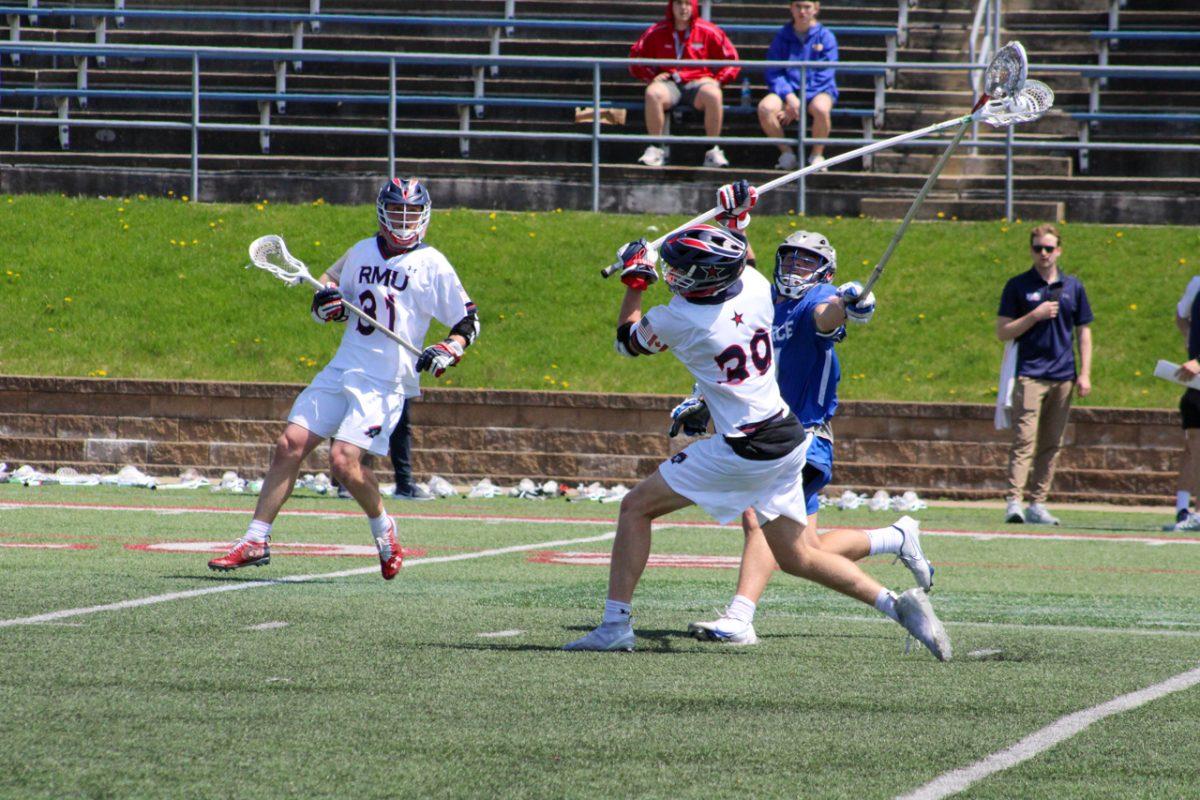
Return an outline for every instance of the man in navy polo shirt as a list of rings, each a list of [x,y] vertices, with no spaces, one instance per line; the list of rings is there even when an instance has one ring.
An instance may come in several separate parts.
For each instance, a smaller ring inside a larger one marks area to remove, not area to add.
[[[1090,377],[1092,346],[1090,323],[1094,320],[1083,285],[1077,278],[1059,271],[1057,262],[1061,252],[1061,237],[1054,225],[1044,224],[1034,228],[1029,239],[1034,263],[1029,270],[1008,280],[1000,300],[996,330],[1000,341],[1017,341],[1017,376],[1013,394],[1013,440],[1009,459],[1006,522],[1058,525],[1060,521],[1049,513],[1044,505],[1051,483],[1056,459],[1067,422],[1072,390],[1077,387],[1081,398],[1091,393]],[[1021,503],[1029,477],[1029,507],[1022,512]],[[1077,370],[1073,340],[1078,337],[1079,361]]]
[[[1179,401],[1184,433],[1184,449],[1178,477],[1176,515],[1176,523],[1166,527],[1170,530],[1185,531],[1200,530],[1200,513],[1189,513],[1189,501],[1193,492],[1200,499],[1200,391],[1188,387]],[[1177,378],[1188,382],[1200,374],[1200,275],[1190,280],[1176,308],[1176,325],[1186,340],[1188,360],[1181,365],[1177,373]]]

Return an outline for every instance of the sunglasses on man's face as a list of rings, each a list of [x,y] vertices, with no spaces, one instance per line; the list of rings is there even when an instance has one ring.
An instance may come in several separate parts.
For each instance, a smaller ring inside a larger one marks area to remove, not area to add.
[[[1031,249],[1035,252],[1042,253],[1048,253],[1052,252],[1057,249],[1057,245],[1052,246],[1044,245],[1031,245]]]

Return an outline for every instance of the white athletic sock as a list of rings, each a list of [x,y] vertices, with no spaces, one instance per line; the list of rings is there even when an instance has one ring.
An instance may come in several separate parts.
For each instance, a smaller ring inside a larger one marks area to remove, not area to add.
[[[603,624],[622,622],[630,623],[631,617],[631,604],[609,599],[606,599],[602,621]]]
[[[895,621],[899,621],[895,607],[896,597],[887,588],[881,588],[873,606],[879,611]]]
[[[1186,491],[1178,491],[1176,498],[1176,511],[1185,510],[1189,509],[1190,499],[1190,493]]]
[[[384,535],[388,530],[390,526],[389,516],[385,513],[377,517],[368,519],[373,537],[378,537]]]
[[[734,596],[726,610],[724,616],[746,623],[752,623],[756,609],[756,604],[744,596],[739,594]]]
[[[258,543],[268,542],[273,524],[256,520],[252,520],[249,524],[244,538],[250,541]]]
[[[894,554],[899,553],[903,540],[903,534],[900,529],[892,525],[885,528],[874,529],[866,532],[870,542],[870,555],[882,554]]]

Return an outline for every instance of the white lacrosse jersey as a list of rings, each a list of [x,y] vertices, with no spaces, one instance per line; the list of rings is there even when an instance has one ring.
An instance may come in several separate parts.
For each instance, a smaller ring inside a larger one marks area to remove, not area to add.
[[[656,306],[648,310],[633,331],[642,347],[653,353],[669,349],[688,369],[696,380],[705,399],[718,434],[730,437],[744,436],[742,427],[755,425],[789,410],[780,394],[775,374],[775,362],[771,335],[774,313],[769,282],[753,268],[746,268],[740,279],[740,292],[712,304],[698,303],[675,295],[667,305]]]
[[[422,347],[431,319],[451,327],[467,316],[474,306],[447,258],[432,246],[422,244],[398,256],[385,259],[375,236],[354,244],[326,273],[338,286],[344,298],[358,306],[380,325],[384,325],[418,348]],[[339,347],[328,367],[361,373],[376,380],[400,385],[404,396],[420,395],[418,375],[415,370],[416,358],[365,321],[350,315]]]

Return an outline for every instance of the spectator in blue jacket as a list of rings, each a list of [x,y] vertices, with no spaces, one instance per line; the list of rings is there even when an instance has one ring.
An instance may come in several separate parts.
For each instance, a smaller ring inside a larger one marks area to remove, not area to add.
[[[758,116],[762,130],[769,137],[782,138],[786,126],[798,120],[802,112],[801,93],[812,120],[811,134],[815,138],[828,138],[831,128],[831,111],[838,97],[833,68],[809,68],[805,70],[805,86],[801,88],[801,68],[770,68],[766,70],[767,94],[758,105]],[[777,33],[768,50],[766,58],[772,61],[822,61],[837,63],[838,47],[835,35],[817,21],[820,3],[807,0],[794,0],[790,4],[792,23],[783,26]],[[790,171],[798,165],[798,155],[789,146],[780,145],[780,156],[775,168]],[[815,144],[810,147],[809,164],[819,164],[824,161],[824,145]]]

